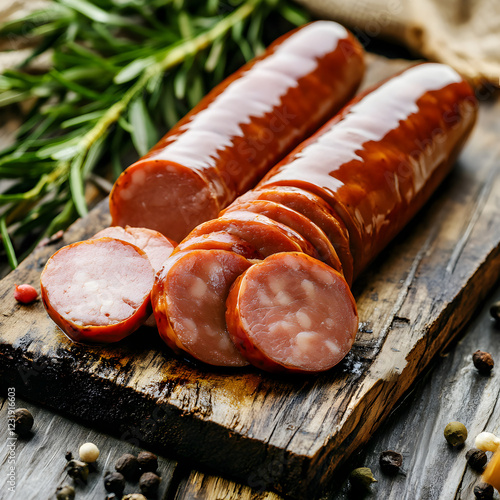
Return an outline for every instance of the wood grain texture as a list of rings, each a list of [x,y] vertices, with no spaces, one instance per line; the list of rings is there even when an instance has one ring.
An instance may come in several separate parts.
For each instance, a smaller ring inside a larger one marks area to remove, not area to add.
[[[60,416],[36,411],[31,404],[16,397],[16,408],[29,408],[36,422],[29,436],[10,439],[7,430],[7,421],[8,403],[4,398],[0,403],[0,421],[2,425],[0,431],[0,463],[3,473],[0,477],[0,498],[30,500],[54,499],[57,486],[74,485],[77,498],[104,499],[107,493],[104,487],[104,476],[106,471],[114,471],[114,466],[118,458],[125,453],[137,454],[141,450],[131,442],[124,441],[100,433]],[[84,442],[93,442],[100,450],[100,457],[91,470],[86,484],[80,481],[75,482],[67,473],[65,455],[68,450],[78,460],[78,449]],[[172,477],[177,466],[175,461],[159,457],[158,473],[162,479],[156,500],[171,496]],[[7,459],[12,446],[15,454],[15,492],[9,491]],[[125,493],[140,493],[138,481],[126,484]]]
[[[493,322],[488,310],[491,303],[500,300],[500,283],[497,283],[496,292],[486,300],[482,309],[467,329],[467,335],[463,336],[458,343],[436,360],[432,369],[416,385],[414,389],[374,435],[366,446],[344,467],[341,484],[331,489],[324,500],[350,500],[348,482],[344,480],[350,470],[362,466],[370,467],[379,482],[371,486],[372,494],[366,497],[389,500],[473,500],[473,487],[480,481],[480,474],[466,465],[465,453],[474,446],[474,439],[480,432],[487,431],[500,436],[500,323]],[[399,452],[404,456],[402,472],[393,478],[381,472],[378,461],[381,452],[391,449]],[[443,434],[445,425],[452,420],[462,421],[468,430],[468,437],[463,447],[453,448],[446,443]],[[473,366],[472,354],[479,349],[490,352],[496,364],[490,376],[481,375]],[[500,494],[496,491],[494,498],[500,500]]]
[[[322,376],[305,378],[272,376],[249,369],[234,371],[200,367],[173,356],[152,330],[142,329],[117,346],[99,347],[72,344],[47,317],[40,303],[21,308],[12,298],[13,282],[37,283],[42,266],[59,245],[86,238],[110,222],[104,203],[85,218],[75,224],[58,245],[41,249],[0,284],[0,373],[2,386],[15,384],[19,391],[47,405],[81,417],[116,434],[166,449],[243,481],[258,492],[270,488],[298,498],[313,498],[330,485],[335,468],[367,441],[400,398],[437,353],[457,335],[497,279],[500,269],[500,233],[498,222],[500,203],[500,147],[496,138],[500,135],[499,101],[483,102],[478,126],[452,175],[424,209],[357,282],[354,290],[362,323],[354,348],[340,365]],[[370,84],[395,72],[408,63],[373,58],[367,80]]]

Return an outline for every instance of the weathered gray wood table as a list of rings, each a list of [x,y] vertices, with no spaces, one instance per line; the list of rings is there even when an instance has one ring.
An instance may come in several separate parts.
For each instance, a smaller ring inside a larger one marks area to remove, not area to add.
[[[498,286],[456,344],[434,361],[433,365],[369,442],[340,472],[337,483],[333,484],[325,500],[345,500],[354,498],[348,494],[346,477],[351,469],[360,466],[370,466],[379,482],[372,486],[372,494],[366,498],[385,500],[473,500],[472,490],[480,475],[466,466],[465,455],[475,436],[484,429],[500,435],[500,327],[491,318],[488,311],[491,302],[500,300],[500,286]],[[57,486],[73,483],[64,470],[66,451],[72,451],[76,456],[79,445],[87,441],[95,442],[101,449],[98,470],[90,475],[88,484],[76,486],[77,498],[104,499],[103,472],[112,468],[115,461],[122,453],[139,451],[133,437],[111,436],[101,433],[30,402],[18,398],[17,405],[29,408],[35,416],[33,434],[27,439],[19,439],[15,445],[16,468],[16,494],[8,492],[7,463],[8,447],[6,422],[7,403],[2,397],[0,413],[0,499],[40,500],[53,498]],[[276,494],[253,490],[224,478],[193,470],[189,464],[175,461],[174,457],[160,457],[160,469],[163,480],[158,498],[164,500],[223,500],[280,500]],[[451,420],[461,420],[469,429],[469,437],[464,448],[456,449],[449,447],[443,438],[443,427]],[[394,477],[384,476],[378,465],[379,453],[389,448],[401,452],[404,458],[403,472]],[[478,349],[486,350],[494,356],[497,366],[489,377],[478,374],[472,364],[472,353]],[[126,492],[138,491],[137,485],[128,484]]]

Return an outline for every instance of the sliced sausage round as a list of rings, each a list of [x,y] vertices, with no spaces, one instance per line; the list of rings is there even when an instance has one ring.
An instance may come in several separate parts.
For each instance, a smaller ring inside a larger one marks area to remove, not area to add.
[[[230,288],[235,279],[251,265],[247,259],[235,253],[222,250],[194,250],[175,254],[168,260],[165,266],[157,275],[151,296],[155,316],[160,336],[176,353],[187,353],[196,359],[208,364],[218,366],[239,367],[247,365],[248,361],[243,357],[233,344],[228,335],[225,319],[225,303]]]
[[[246,358],[257,367],[270,371],[285,371],[309,373],[327,370],[339,363],[352,347],[358,327],[358,319],[355,301],[343,276],[325,264],[302,253],[280,253],[271,256],[250,268],[236,280],[228,295],[226,317],[230,337]]]
[[[198,226],[192,231],[186,241],[191,238],[205,234],[223,231],[236,236],[250,243],[263,258],[275,253],[287,251],[301,251],[313,256],[317,255],[316,251],[313,246],[295,231],[290,228],[263,215],[242,211],[234,211],[226,214],[216,219],[209,221]]]
[[[154,282],[154,271],[145,253],[135,245],[121,240],[110,238],[101,238],[75,243],[60,249],[48,261],[41,275],[41,293],[43,303],[49,315],[58,326],[74,341],[107,343],[116,342],[131,334],[151,315],[150,293]]]
[[[289,227],[301,235],[314,246],[317,252],[319,259],[332,267],[342,273],[342,266],[338,256],[334,248],[323,231],[309,219],[298,212],[283,205],[278,203],[265,200],[250,201],[232,204],[224,213],[228,213],[240,210],[264,215],[275,221],[279,222]]]
[[[197,236],[189,237],[182,241],[176,248],[174,252],[176,254],[180,252],[197,249],[203,249],[208,250],[215,249],[231,251],[249,259],[259,259],[262,257],[250,243],[235,235],[224,231],[219,231]]]
[[[159,271],[173,251],[177,244],[157,231],[145,228],[127,226],[124,228],[120,226],[111,226],[98,232],[92,239],[96,239],[104,237],[108,237],[126,241],[135,245],[140,248],[145,252],[151,263],[155,272]]]
[[[330,241],[335,249],[342,265],[343,272],[347,282],[351,285],[353,274],[353,257],[350,249],[349,234],[343,221],[330,207],[322,198],[308,191],[296,187],[279,185],[270,187],[265,186],[259,187],[247,192],[235,201],[234,205],[247,201],[258,200],[267,200],[279,203],[300,213],[309,219],[324,231]]]

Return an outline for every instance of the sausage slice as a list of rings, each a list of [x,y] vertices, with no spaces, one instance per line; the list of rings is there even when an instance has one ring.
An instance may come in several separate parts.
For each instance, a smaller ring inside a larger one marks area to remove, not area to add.
[[[274,253],[289,251],[302,251],[316,257],[317,253],[313,246],[295,231],[290,228],[263,215],[242,211],[236,211],[225,214],[217,219],[209,221],[198,226],[193,230],[185,241],[194,237],[205,234],[223,231],[236,236],[250,243],[262,257],[266,257]]]
[[[230,291],[227,301],[226,321],[231,339],[246,358],[257,367],[270,371],[284,371],[309,373],[327,370],[339,363],[352,347],[358,327],[358,318],[355,301],[343,276],[322,262],[302,253],[280,253],[271,256],[250,268],[236,280]]]
[[[243,357],[230,340],[225,323],[225,302],[230,288],[235,279],[251,265],[247,259],[234,253],[222,250],[195,250],[184,253],[174,254],[157,276],[151,293],[154,312],[160,336],[176,353],[186,353],[207,364],[219,366],[239,367],[247,365],[248,361]]]
[[[296,211],[278,203],[265,200],[257,200],[248,202],[236,203],[230,206],[224,213],[228,213],[240,210],[264,215],[275,221],[279,222],[289,227],[298,233],[311,243],[317,252],[319,259],[332,267],[342,273],[342,266],[335,250],[323,231],[309,219]]]
[[[157,231],[145,228],[127,226],[124,228],[120,226],[111,226],[98,232],[92,239],[96,239],[104,237],[108,237],[126,241],[135,245],[144,251],[149,259],[156,273],[162,268],[165,262],[171,254],[176,246],[176,243],[163,235]]]
[[[124,241],[111,238],[101,238],[75,243],[62,248],[49,259],[41,275],[41,292],[43,304],[52,320],[74,341],[107,343],[121,340],[132,333],[147,319],[151,312],[150,294],[154,279],[154,271],[145,253],[135,245]]]

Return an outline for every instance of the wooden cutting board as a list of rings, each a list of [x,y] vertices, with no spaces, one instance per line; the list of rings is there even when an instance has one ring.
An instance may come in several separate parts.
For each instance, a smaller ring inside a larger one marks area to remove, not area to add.
[[[317,377],[272,376],[253,369],[226,370],[201,367],[172,355],[152,329],[143,328],[119,345],[102,347],[79,345],[70,342],[49,319],[39,301],[30,306],[20,306],[13,298],[14,283],[38,283],[40,272],[49,256],[61,246],[90,236],[110,223],[106,200],[85,218],[76,222],[58,243],[37,250],[0,284],[0,381],[2,388],[15,385],[19,393],[110,431],[122,439],[160,449],[239,480],[257,490],[270,488],[297,498],[315,498],[333,480],[335,468],[365,443],[426,366],[460,331],[500,275],[500,103],[486,90],[479,96],[482,100],[478,125],[452,174],[424,209],[357,282],[353,291],[357,300],[361,324],[356,343],[346,359],[334,369]],[[365,87],[410,64],[371,56]]]

